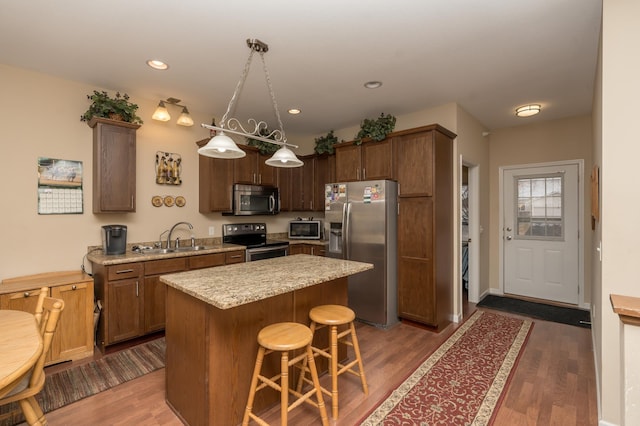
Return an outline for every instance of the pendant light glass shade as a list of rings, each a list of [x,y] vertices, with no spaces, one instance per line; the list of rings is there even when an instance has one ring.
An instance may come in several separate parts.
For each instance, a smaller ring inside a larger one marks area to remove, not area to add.
[[[152,116],[152,119],[165,122],[165,121],[169,121],[171,117],[165,105],[164,101],[160,101],[159,105],[158,106],[154,112]]]
[[[184,107],[181,114],[178,119],[177,122],[178,125],[187,126],[193,126],[194,123],[193,120],[190,116],[188,111],[186,107]]]
[[[215,136],[204,146],[198,149],[198,154],[209,157],[217,158],[230,159],[242,158],[247,154],[239,148],[232,139],[224,134],[224,132],[221,132]]]
[[[295,153],[289,149],[285,146],[283,146],[277,150],[271,158],[265,161],[265,164],[275,167],[290,168],[299,167],[303,165],[304,163],[296,157]]]

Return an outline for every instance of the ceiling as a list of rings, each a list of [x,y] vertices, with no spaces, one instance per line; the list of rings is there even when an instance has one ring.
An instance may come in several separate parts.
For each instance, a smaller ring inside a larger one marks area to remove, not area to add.
[[[455,101],[490,130],[544,120],[587,114],[591,111],[601,16],[601,0],[538,0],[534,1],[480,0],[371,0],[363,1],[325,0],[321,2],[276,0],[267,1],[139,0],[111,0],[106,2],[31,0],[4,0],[0,9],[0,63],[38,71],[108,89],[150,99],[180,98],[190,109],[221,119],[249,54],[246,38],[256,38],[270,45],[264,56],[286,132],[319,136],[331,130],[357,125],[365,118],[374,118],[383,113],[397,116]],[[273,122],[274,116],[260,58],[256,54],[236,110],[238,119],[253,117]],[[527,103],[540,103],[544,109],[540,115],[524,119],[514,117],[514,108]],[[171,65],[168,71],[156,71],[146,65],[147,59],[160,59]],[[363,83],[373,80],[383,81],[383,87],[373,90],[364,88]],[[297,117],[285,113],[292,106],[303,110]]]

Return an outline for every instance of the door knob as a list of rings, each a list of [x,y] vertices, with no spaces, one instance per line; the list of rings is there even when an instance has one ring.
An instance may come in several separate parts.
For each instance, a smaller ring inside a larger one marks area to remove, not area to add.
[[[507,227],[506,230],[506,231],[511,232],[512,230],[512,228],[511,227]]]
[[[508,236],[505,238],[509,241],[512,240],[512,236],[508,235],[510,236]]]

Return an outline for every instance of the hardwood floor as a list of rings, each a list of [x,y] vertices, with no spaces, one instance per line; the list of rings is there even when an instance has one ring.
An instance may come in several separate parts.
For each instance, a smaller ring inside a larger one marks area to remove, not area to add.
[[[531,335],[497,413],[494,425],[597,425],[596,389],[591,329],[536,320]],[[346,375],[340,377],[340,416],[338,421],[329,421],[333,425],[355,425],[407,376],[460,325],[452,323],[438,333],[425,328],[403,323],[387,331],[359,323],[357,329],[369,387],[369,395],[365,398],[357,377]],[[46,414],[50,426],[97,425],[179,425],[183,424],[165,403],[164,373],[163,369]],[[291,411],[289,425],[320,424],[317,410],[304,404]],[[264,417],[271,424],[279,424],[279,409],[271,409]],[[465,313],[465,319],[476,309],[470,304]],[[330,379],[325,376],[322,381]]]

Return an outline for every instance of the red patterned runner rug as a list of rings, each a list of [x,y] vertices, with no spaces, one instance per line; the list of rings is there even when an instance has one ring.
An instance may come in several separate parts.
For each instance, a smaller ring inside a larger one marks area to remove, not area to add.
[[[487,425],[525,345],[533,325],[532,321],[519,319],[489,312],[477,311],[446,341],[432,354],[360,424],[366,426],[379,425]]]

